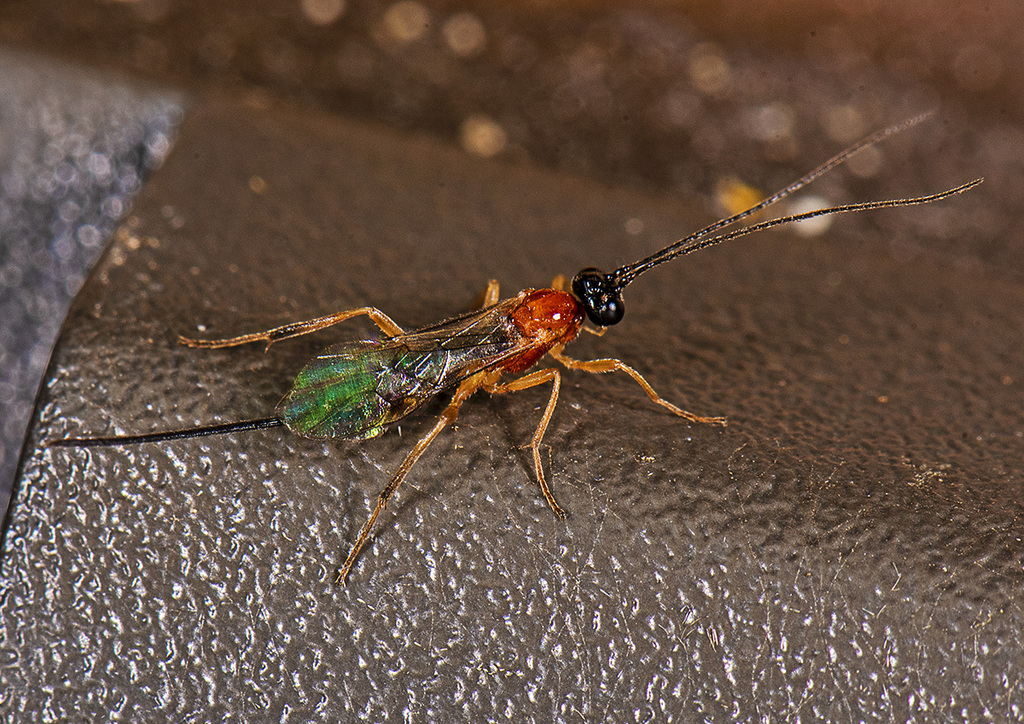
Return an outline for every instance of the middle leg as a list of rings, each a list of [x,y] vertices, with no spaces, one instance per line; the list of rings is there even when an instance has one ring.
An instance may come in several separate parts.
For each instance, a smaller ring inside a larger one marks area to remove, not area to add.
[[[483,388],[491,394],[501,394],[523,390],[552,381],[552,391],[547,405],[529,446],[532,452],[536,476],[546,501],[559,518],[564,519],[567,515],[556,502],[544,475],[539,449],[542,440],[557,403],[560,386],[560,373],[555,367],[537,371],[506,383],[491,382],[483,384]]]
[[[499,282],[492,278],[488,283],[484,293],[481,308],[484,309],[495,305],[499,300],[500,291]]]

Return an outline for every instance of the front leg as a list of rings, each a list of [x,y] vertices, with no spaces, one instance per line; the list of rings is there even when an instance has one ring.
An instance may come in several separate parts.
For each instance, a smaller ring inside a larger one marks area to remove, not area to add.
[[[664,399],[658,394],[639,372],[617,359],[612,358],[583,361],[570,358],[562,353],[561,348],[556,348],[549,351],[551,356],[566,367],[594,373],[606,373],[614,371],[621,371],[633,378],[642,388],[651,400],[675,414],[693,422],[725,426],[727,422],[725,417],[707,417],[699,416],[678,407]]]

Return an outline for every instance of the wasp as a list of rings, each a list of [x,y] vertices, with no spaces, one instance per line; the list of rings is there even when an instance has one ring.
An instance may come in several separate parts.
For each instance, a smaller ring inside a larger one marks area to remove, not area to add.
[[[535,476],[545,500],[556,516],[566,518],[546,479],[539,450],[559,397],[562,372],[556,367],[529,371],[547,355],[566,369],[594,373],[621,372],[634,380],[653,403],[691,422],[725,426],[726,418],[699,416],[663,399],[636,369],[617,359],[576,360],[563,351],[584,330],[600,335],[624,318],[623,290],[648,270],[678,257],[752,233],[821,216],[935,202],[966,191],[983,182],[980,178],[941,192],[918,197],[853,203],[769,219],[725,230],[800,190],[862,149],[922,121],[928,113],[881,130],[850,147],[781,190],[745,210],[712,223],[649,256],[607,273],[595,268],[581,269],[570,282],[560,274],[548,289],[526,289],[502,301],[497,280],[488,283],[482,308],[408,332],[376,307],[362,307],[236,337],[208,340],[180,337],[182,345],[208,350],[262,342],[267,349],[276,342],[322,330],[358,316],[368,316],[384,335],[380,339],[349,342],[327,348],[304,366],[271,417],[141,434],[100,437],[73,437],[49,441],[51,447],[113,446],[155,442],[283,426],[301,437],[358,441],[375,437],[437,396],[455,390],[434,425],[422,435],[378,495],[375,508],[365,522],[338,573],[335,582],[344,585],[379,516],[421,456],[444,429],[455,421],[463,404],[478,390],[501,395],[550,384],[550,396],[528,447],[532,454]]]

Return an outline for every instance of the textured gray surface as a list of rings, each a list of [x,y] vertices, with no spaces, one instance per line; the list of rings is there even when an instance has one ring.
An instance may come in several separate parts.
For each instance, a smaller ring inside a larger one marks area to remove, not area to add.
[[[174,155],[143,192],[134,213],[77,301],[54,359],[2,565],[2,706],[26,720],[68,717],[195,720],[402,718],[421,720],[968,719],[1019,719],[1022,684],[1020,421],[1019,283],[974,265],[969,247],[953,260],[921,251],[907,224],[940,230],[982,204],[983,196],[845,222],[815,241],[778,233],[724,247],[652,273],[630,291],[626,321],[601,339],[581,339],[575,356],[615,355],[634,363],[665,396],[695,411],[729,415],[729,429],[693,427],[654,410],[630,381],[571,375],[549,433],[544,458],[569,521],[557,522],[533,485],[523,451],[545,398],[542,391],[474,401],[417,466],[343,590],[329,583],[377,490],[430,421],[429,412],[376,441],[358,444],[307,442],[274,431],[117,450],[69,451],[38,448],[48,436],[136,431],[266,414],[307,356],[329,340],[359,334],[357,323],[314,340],[204,353],[175,346],[177,333],[235,334],[361,304],[379,305],[404,326],[423,324],[470,307],[490,276],[510,292],[586,266],[632,259],[708,219],[672,201],[605,189],[570,178],[471,160],[434,143],[302,114],[207,100],[186,123]],[[925,130],[887,145],[882,158],[898,177],[921,143],[943,144],[942,132]],[[628,219],[643,219],[640,235],[622,233]],[[926,191],[963,179],[929,179]]]
[[[85,71],[31,54],[0,50],[0,516],[6,511],[9,491],[40,378],[69,304],[146,175],[161,161],[170,146],[170,135],[180,116],[180,100],[170,94],[128,85],[107,75]]]

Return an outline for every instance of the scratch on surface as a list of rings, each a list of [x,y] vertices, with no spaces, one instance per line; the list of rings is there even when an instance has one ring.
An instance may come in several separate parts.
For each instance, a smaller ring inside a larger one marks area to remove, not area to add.
[[[840,575],[853,555],[859,547],[862,539],[857,539],[854,543],[853,547],[844,555],[840,554],[839,564],[836,568],[831,583],[831,587],[834,587],[838,580]],[[852,527],[854,521],[847,521],[842,524],[833,528],[829,533],[838,532],[848,532]]]
[[[898,569],[895,563],[892,563],[894,570],[896,571],[897,577],[890,590],[894,592],[897,590],[900,581],[902,577],[901,573]]]
[[[816,520],[820,498],[818,494],[836,485],[835,478],[838,472],[845,464],[845,460],[840,460],[835,466],[829,475],[822,481],[820,485],[814,486],[814,490],[813,503],[810,516],[811,520]],[[811,474],[813,476],[813,469]]]
[[[581,704],[585,710],[589,710],[593,700],[593,692],[589,683],[595,678],[584,633],[586,626],[587,615],[589,611],[582,595],[584,570],[588,568],[593,569],[593,556],[603,525],[603,518],[591,540],[590,548],[586,555],[576,555],[577,565],[570,576],[569,599],[572,603],[569,615],[575,619],[575,626],[571,627],[570,633],[576,653],[575,659],[580,663],[580,675],[583,679],[580,689],[583,700]],[[574,530],[569,531],[570,538],[575,542]],[[577,554],[581,552],[582,546],[576,545]]]

